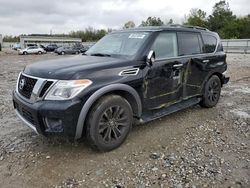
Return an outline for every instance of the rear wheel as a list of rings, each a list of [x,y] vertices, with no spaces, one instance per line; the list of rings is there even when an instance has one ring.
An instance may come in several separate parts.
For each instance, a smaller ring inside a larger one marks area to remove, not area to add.
[[[215,106],[218,102],[220,97],[221,89],[221,82],[218,76],[214,75],[213,76],[209,78],[205,85],[204,92],[201,103],[199,104],[203,107],[205,107],[210,108]]]
[[[87,126],[86,130],[86,134],[87,140],[92,147],[101,151],[109,151],[114,149],[120,146],[124,142],[128,135],[132,126],[133,118],[132,108],[131,107],[127,100],[117,95],[109,95],[101,98],[97,102],[91,109],[87,119],[86,126]]]
[[[65,52],[63,51],[62,50],[61,55],[65,55]]]
[[[75,53],[76,55],[79,54],[79,51],[76,51]]]
[[[24,53],[23,51],[23,55],[27,55],[27,54],[26,50]]]
[[[43,53],[40,51],[37,53],[40,55]]]

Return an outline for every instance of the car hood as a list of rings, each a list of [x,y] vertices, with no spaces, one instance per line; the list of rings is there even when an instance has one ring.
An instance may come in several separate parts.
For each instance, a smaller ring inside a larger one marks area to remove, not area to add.
[[[96,71],[113,68],[116,67],[125,66],[129,64],[128,60],[118,58],[106,57],[89,56],[81,55],[77,55],[79,56],[70,57],[66,57],[54,60],[43,61],[31,64],[26,66],[23,72],[28,75],[49,79],[58,79],[62,80],[77,79],[88,78],[88,75]]]

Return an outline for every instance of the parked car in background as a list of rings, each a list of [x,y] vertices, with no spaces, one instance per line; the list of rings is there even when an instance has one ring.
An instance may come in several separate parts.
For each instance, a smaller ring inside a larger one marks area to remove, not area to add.
[[[36,54],[43,54],[47,52],[42,48],[35,46],[31,46],[33,47],[28,47],[24,49],[19,50],[19,55]]]
[[[49,52],[53,52],[59,47],[55,44],[49,44],[49,45],[45,47],[45,51]]]
[[[85,53],[89,48],[86,46],[84,46],[80,44],[81,45],[76,45],[72,47],[75,49],[76,49],[81,53]]]
[[[73,54],[79,54],[80,52],[80,51],[78,48],[74,47],[66,46],[62,46],[64,47],[60,47],[55,50],[55,53],[59,54],[58,55]]]

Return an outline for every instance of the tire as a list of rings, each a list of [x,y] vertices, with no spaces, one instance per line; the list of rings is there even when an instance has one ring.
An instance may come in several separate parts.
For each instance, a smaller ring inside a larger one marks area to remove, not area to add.
[[[86,123],[86,137],[88,142],[92,148],[101,151],[109,151],[114,149],[120,146],[126,139],[131,129],[133,121],[133,114],[132,109],[128,101],[120,96],[116,95],[108,95],[99,99],[91,109],[88,115]]]
[[[24,53],[23,51],[23,55],[27,55],[27,54],[26,50]]]
[[[75,54],[78,55],[79,53],[79,51],[76,51]]]
[[[221,89],[221,81],[218,76],[214,75],[212,75],[206,83],[204,89],[204,93],[202,97],[202,102],[201,100],[200,104],[202,107],[210,108],[215,106],[218,102],[220,97]]]
[[[63,51],[62,50],[61,55],[65,55],[65,52]]]
[[[40,51],[37,53],[40,55],[43,53]]]

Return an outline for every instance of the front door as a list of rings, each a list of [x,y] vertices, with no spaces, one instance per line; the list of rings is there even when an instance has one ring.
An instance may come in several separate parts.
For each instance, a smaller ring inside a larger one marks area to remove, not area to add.
[[[183,65],[181,61],[179,61],[178,57],[177,36],[175,32],[160,32],[154,42],[151,49],[155,51],[156,60],[151,67],[147,68],[146,76],[145,76],[143,88],[144,102],[147,109],[157,109],[168,106],[174,103],[179,101],[182,97],[182,78],[184,73],[183,69]]]

